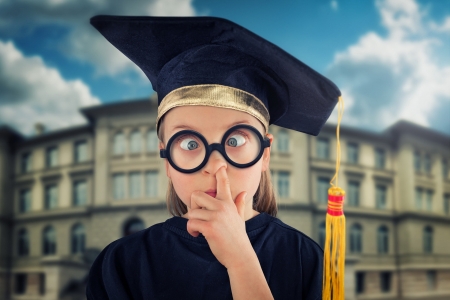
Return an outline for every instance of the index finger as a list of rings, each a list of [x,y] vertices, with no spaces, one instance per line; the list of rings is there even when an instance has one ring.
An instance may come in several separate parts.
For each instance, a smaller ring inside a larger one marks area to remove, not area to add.
[[[226,172],[226,168],[225,167],[221,167],[216,173],[217,189],[216,199],[221,200],[234,202],[231,193],[229,180]]]

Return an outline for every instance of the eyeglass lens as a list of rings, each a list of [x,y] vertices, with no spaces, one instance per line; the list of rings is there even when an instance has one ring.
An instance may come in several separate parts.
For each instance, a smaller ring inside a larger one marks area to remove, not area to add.
[[[251,130],[244,128],[238,128],[226,136],[224,144],[225,151],[228,157],[234,162],[240,164],[244,164],[249,163],[258,157],[261,147],[260,140],[256,133]],[[188,170],[198,167],[204,160],[206,153],[206,146],[198,136],[194,134],[185,134],[176,138],[172,143],[170,149],[170,155],[174,163],[180,168]]]

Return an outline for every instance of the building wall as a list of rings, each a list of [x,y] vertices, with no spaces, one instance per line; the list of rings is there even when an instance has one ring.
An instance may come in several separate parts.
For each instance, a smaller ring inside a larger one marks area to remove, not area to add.
[[[145,228],[170,218],[165,205],[166,190],[168,183],[164,160],[160,159],[157,151],[146,151],[146,134],[156,125],[148,120],[155,120],[154,104],[133,103],[116,109],[114,105],[91,112],[91,129],[52,135],[18,144],[11,159],[0,137],[0,184],[7,187],[0,195],[0,243],[11,245],[0,249],[0,294],[10,288],[15,291],[17,274],[27,274],[27,295],[40,299],[58,299],[74,279],[81,283],[89,268],[82,255],[71,253],[71,230],[75,224],[83,224],[86,230],[86,249],[100,251],[110,243],[123,236],[125,223],[133,219],[141,219]],[[366,132],[351,128],[343,128],[341,132],[341,164],[338,184],[349,192],[349,179],[360,183],[359,205],[353,207],[346,201],[345,208],[347,223],[347,259],[346,282],[348,299],[437,299],[450,296],[450,215],[443,213],[443,195],[450,192],[450,178],[442,176],[442,160],[450,157],[450,148],[444,146],[448,139],[428,141],[426,136],[418,136],[404,131],[391,135]],[[326,125],[318,137],[329,139],[329,157],[318,157],[318,138],[287,130],[289,141],[287,152],[278,150],[278,138],[282,129],[272,125],[270,131],[275,137],[272,147],[270,165],[275,192],[279,194],[278,184],[282,171],[289,174],[289,194],[278,198],[279,219],[318,241],[321,224],[325,221],[326,199],[320,199],[317,178],[323,176],[331,178],[335,172],[336,148],[335,127]],[[56,255],[42,255],[42,230],[49,225],[55,226],[57,238]],[[433,205],[430,211],[416,208],[415,195],[416,186],[433,190]],[[87,204],[80,207],[73,206],[73,182],[81,179],[87,181]],[[58,184],[58,207],[50,210],[44,209],[45,187],[49,183]],[[414,151],[431,155],[432,167],[430,173],[414,170]],[[156,195],[150,197],[145,194],[145,173],[151,170],[158,170],[158,190]],[[358,223],[362,229],[362,251],[353,253],[349,247],[351,226]],[[30,254],[24,257],[18,255],[18,231],[26,227],[30,237]],[[74,142],[86,139],[88,147],[88,159],[81,163],[74,163]],[[24,188],[31,188],[32,209],[24,214],[19,211],[20,190]],[[129,176],[133,172],[141,172],[141,196],[131,199]],[[113,177],[117,172],[125,175],[125,198],[115,199]],[[388,228],[388,253],[378,254],[378,229],[381,225]],[[51,168],[45,167],[45,151],[50,146],[58,146],[58,166]],[[130,134],[136,129],[142,134],[142,152],[130,154]],[[124,154],[114,155],[114,136],[119,132],[124,133],[126,149]],[[376,184],[386,185],[386,207],[381,209],[376,206]],[[21,156],[24,152],[32,152],[32,170],[24,175],[20,171]],[[432,254],[424,253],[424,226],[433,227]],[[359,144],[358,163],[348,162],[347,155],[349,142]],[[385,168],[375,167],[375,148],[385,149]],[[384,293],[381,289],[380,275],[389,271],[391,278],[389,290]],[[357,291],[356,273],[364,273],[363,291]],[[5,171],[11,162],[15,175],[9,177]],[[45,295],[38,295],[41,284],[45,284]],[[11,299],[21,299],[22,295],[16,295],[13,291]],[[13,183],[7,185],[8,178],[14,178]],[[8,259],[8,253],[12,253],[12,259]],[[7,219],[8,211],[13,218]]]

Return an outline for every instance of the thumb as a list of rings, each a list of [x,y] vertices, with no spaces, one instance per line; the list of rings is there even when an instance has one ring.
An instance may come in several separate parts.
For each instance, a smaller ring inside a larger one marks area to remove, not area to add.
[[[242,192],[236,197],[235,204],[237,208],[238,213],[245,222],[245,201],[247,194],[247,192],[243,191],[245,192]]]

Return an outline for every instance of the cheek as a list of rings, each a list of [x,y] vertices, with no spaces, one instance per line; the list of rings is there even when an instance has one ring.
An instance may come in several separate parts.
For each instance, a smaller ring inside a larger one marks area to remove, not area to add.
[[[172,183],[175,190],[178,196],[182,201],[183,203],[189,207],[190,207],[190,197],[194,189],[191,189],[194,187],[192,183],[193,182],[189,175],[184,174],[177,172],[173,169],[172,168],[171,177]]]
[[[253,166],[249,168],[243,169],[235,169],[229,174],[231,190],[233,198],[234,200],[237,195],[243,191],[245,191],[248,193],[247,198],[248,199],[252,198],[258,189],[261,178],[261,165],[262,164],[258,163]]]

